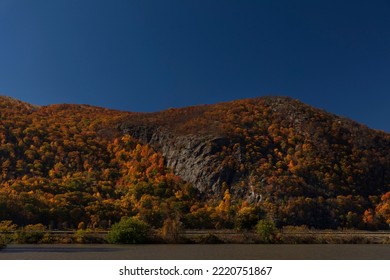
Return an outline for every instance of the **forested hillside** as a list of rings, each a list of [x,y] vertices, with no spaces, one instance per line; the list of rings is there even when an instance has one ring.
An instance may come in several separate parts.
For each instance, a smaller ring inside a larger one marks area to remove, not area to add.
[[[124,216],[135,216],[156,228],[251,228],[261,219],[269,219],[278,226],[293,225],[305,225],[318,228],[333,228],[342,227],[375,229],[387,228],[390,221],[390,136],[383,132],[372,130],[355,122],[306,105],[290,98],[272,97],[241,100],[213,105],[182,108],[147,114],[122,112],[84,105],[54,105],[38,107],[6,97],[0,97],[0,220],[11,220],[20,226],[39,223],[51,228],[107,228]]]

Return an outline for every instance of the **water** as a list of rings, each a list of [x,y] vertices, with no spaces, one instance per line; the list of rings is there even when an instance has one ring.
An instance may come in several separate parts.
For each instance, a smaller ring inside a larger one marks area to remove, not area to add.
[[[10,245],[6,248],[0,251],[0,259],[17,260],[129,260],[134,259],[143,260],[154,259],[211,260],[218,259],[223,260],[234,259],[245,260],[258,259],[281,260],[341,260],[345,259],[357,260],[361,259],[378,260],[390,260],[390,245],[357,244],[349,245],[330,244],[326,245],[260,245],[246,244],[186,245],[154,245],[120,245],[94,244],[92,245]]]

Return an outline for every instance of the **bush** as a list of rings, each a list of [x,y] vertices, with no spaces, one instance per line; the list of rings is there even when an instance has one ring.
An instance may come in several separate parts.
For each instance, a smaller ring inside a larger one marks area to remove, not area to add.
[[[13,222],[9,220],[5,220],[0,222],[0,248],[4,248],[7,244],[13,241],[13,237],[12,232],[15,232],[17,228],[17,225],[13,224]]]
[[[4,221],[0,221],[0,232],[11,232],[16,230],[17,229],[17,225],[13,224],[13,222],[9,220],[2,220]]]
[[[182,239],[182,223],[177,219],[172,219],[168,218],[164,220],[163,226],[161,230],[161,234],[163,238],[167,241],[178,242]]]
[[[256,231],[259,235],[260,239],[263,243],[274,243],[276,240],[277,230],[275,225],[272,221],[268,220],[261,220],[257,223],[256,227]]]
[[[76,243],[86,243],[88,238],[87,237],[87,233],[90,231],[82,229],[78,229],[74,234],[74,236],[73,237]]]
[[[147,239],[148,235],[150,231],[150,226],[146,223],[142,221],[135,218],[124,218],[118,223],[113,225],[110,231],[107,236],[107,241],[112,244],[128,244],[145,243]]]
[[[46,228],[44,225],[40,224],[36,224],[32,225],[28,225],[21,230],[17,233],[16,238],[17,242],[20,243],[31,244],[40,243],[44,237],[45,236]]]
[[[0,249],[4,248],[4,246],[5,248],[7,244],[6,240],[6,236],[1,234],[0,235]]]
[[[93,234],[93,232],[89,229],[83,230],[85,229],[78,229],[74,234],[72,239],[73,239],[74,242],[83,244],[90,243],[104,243],[104,239],[99,236],[99,234]]]

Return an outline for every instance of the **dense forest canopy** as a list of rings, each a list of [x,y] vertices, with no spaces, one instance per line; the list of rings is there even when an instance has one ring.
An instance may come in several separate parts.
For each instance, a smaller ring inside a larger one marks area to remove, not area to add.
[[[251,228],[261,219],[270,219],[279,227],[287,225],[323,228],[336,228],[341,227],[375,229],[387,228],[390,221],[390,134],[373,130],[349,120],[311,107],[290,98],[272,97],[241,100],[213,105],[189,107],[148,114],[123,112],[84,105],[54,105],[38,107],[7,97],[0,97],[0,220],[11,220],[19,226],[41,223],[50,228],[108,228],[122,217],[136,217],[156,228],[180,227],[185,228]]]

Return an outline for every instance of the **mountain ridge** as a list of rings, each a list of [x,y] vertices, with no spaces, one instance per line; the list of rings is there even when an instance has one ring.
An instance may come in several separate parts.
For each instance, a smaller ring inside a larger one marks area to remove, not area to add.
[[[235,102],[227,102],[203,107],[199,115],[199,107],[191,107],[180,109],[176,109],[175,114],[180,115],[179,122],[170,122],[176,126],[174,130],[170,129],[169,124],[155,125],[154,119],[164,120],[168,119],[164,115],[172,111],[167,111],[161,112],[162,117],[159,117],[159,112],[151,115],[143,115],[144,118],[139,121],[133,119],[126,123],[122,124],[122,130],[131,134],[156,148],[160,148],[162,142],[157,139],[161,137],[161,127],[165,130],[162,134],[169,134],[168,131],[185,139],[182,141],[178,141],[180,145],[185,146],[186,142],[191,143],[197,139],[203,140],[213,145],[213,140],[222,142],[226,144],[232,141],[239,145],[239,141],[232,131],[237,128],[225,127],[222,121],[224,113],[229,114],[228,109]],[[315,136],[315,130],[324,123],[329,127],[329,119],[334,118],[332,125],[339,126],[343,129],[343,124],[349,127],[348,133],[354,143],[360,148],[369,147],[373,145],[372,141],[364,142],[364,139],[370,138],[373,133],[378,135],[385,136],[386,134],[379,131],[374,132],[367,127],[357,123],[349,119],[328,113],[323,110],[319,110],[287,97],[265,97],[267,98],[247,99],[236,101],[236,107],[241,104],[256,106],[258,102],[264,102],[266,107],[274,111],[283,122],[278,124],[281,127],[294,128],[301,137],[308,138]],[[317,122],[304,129],[302,127],[308,123],[313,116],[315,110],[315,114],[323,114],[322,119],[317,120]],[[183,116],[193,115],[194,112],[187,113],[188,110],[197,110],[197,117],[199,122],[194,124],[193,118],[183,118]],[[297,113],[296,107],[303,107],[310,112],[309,116],[301,113]],[[207,113],[217,107],[220,107],[216,116]],[[188,129],[187,136],[183,136],[183,130]],[[162,154],[165,156],[170,154],[169,149]],[[175,163],[170,164],[168,161],[168,166],[175,168]],[[202,130],[208,128],[208,133]],[[194,178],[191,183],[195,183],[196,179]],[[208,123],[213,120],[212,126]],[[152,132],[156,129],[156,133]],[[148,119],[151,116],[152,120]]]
[[[80,222],[93,226],[103,226],[123,215],[135,215],[148,222],[161,226],[161,221],[178,216],[187,227],[214,227],[249,226],[265,215],[279,226],[288,225],[304,225],[322,228],[348,227],[361,228],[383,228],[388,219],[386,194],[390,189],[390,135],[367,127],[351,120],[313,107],[288,97],[263,97],[206,105],[164,110],[156,113],[136,113],[113,110],[93,106],[64,104],[44,106],[36,106],[6,97],[0,97],[0,157],[2,165],[2,176],[0,182],[0,209],[4,210],[0,219],[12,219],[21,224],[32,222],[51,224],[67,223],[75,227]],[[29,215],[24,215],[20,206],[31,203]],[[10,195],[15,195],[15,202],[6,201]],[[147,208],[160,207],[159,211]]]

